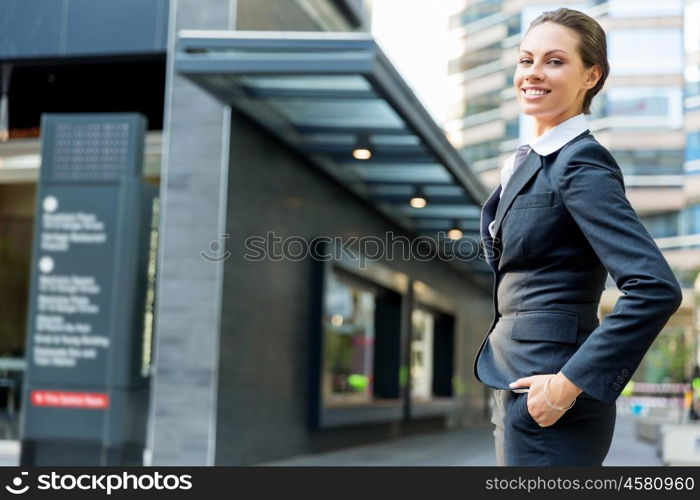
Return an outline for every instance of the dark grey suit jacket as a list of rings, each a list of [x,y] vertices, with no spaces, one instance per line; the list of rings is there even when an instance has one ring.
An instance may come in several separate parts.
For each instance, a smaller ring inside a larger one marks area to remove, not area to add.
[[[494,272],[494,320],[474,360],[474,372],[477,379],[491,387],[509,390],[508,383],[525,376],[561,372],[584,391],[581,396],[611,403],[616,400],[657,335],[680,305],[682,291],[667,262],[626,198],[623,176],[613,156],[587,130],[550,155],[540,156],[533,149],[515,171],[502,195],[500,185],[484,203],[481,215],[481,232],[483,249]],[[613,310],[599,324],[597,310],[608,272],[622,293]],[[488,224],[495,219],[493,239],[488,231]]]

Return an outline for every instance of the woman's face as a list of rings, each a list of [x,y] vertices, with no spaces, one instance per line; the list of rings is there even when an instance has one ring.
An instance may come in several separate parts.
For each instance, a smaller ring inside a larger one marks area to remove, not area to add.
[[[582,112],[582,105],[586,91],[594,86],[598,79],[597,65],[586,71],[578,51],[578,36],[576,32],[556,23],[546,22],[531,29],[524,38],[519,47],[518,61],[514,77],[515,90],[524,113],[533,117],[548,129]],[[538,87],[547,90],[545,95],[525,95],[525,89],[529,87]]]

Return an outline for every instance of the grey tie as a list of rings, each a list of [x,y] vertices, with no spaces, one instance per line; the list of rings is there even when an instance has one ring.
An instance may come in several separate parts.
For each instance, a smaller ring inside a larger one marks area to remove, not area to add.
[[[526,144],[521,146],[517,149],[513,163],[513,168],[508,170],[503,169],[501,173],[501,182],[502,188],[501,193],[503,193],[508,182],[513,174],[515,170],[524,160],[527,155],[530,151],[530,146]]]
[[[519,147],[516,152],[512,168],[510,169],[503,168],[501,171],[501,196],[508,182],[513,174],[515,170],[524,160],[530,151],[530,146],[526,144]],[[488,230],[492,237],[496,237],[492,230],[495,220],[488,224]]]

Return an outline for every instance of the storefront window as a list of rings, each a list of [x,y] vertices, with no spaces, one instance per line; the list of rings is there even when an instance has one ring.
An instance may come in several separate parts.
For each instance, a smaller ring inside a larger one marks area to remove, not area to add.
[[[434,326],[434,316],[425,310],[417,309],[413,311],[413,338],[411,344],[411,361],[410,368],[412,397],[419,399],[428,399],[432,398],[433,352]]]
[[[325,403],[330,404],[367,403],[372,400],[373,370],[375,330],[374,319],[376,296],[372,290],[361,288],[358,284],[345,281],[335,274],[331,274],[326,297],[325,339],[324,337],[325,353],[324,358],[325,362],[323,387]]]

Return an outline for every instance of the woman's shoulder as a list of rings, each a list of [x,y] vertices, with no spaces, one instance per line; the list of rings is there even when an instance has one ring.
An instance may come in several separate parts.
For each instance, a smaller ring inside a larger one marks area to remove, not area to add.
[[[561,148],[557,160],[560,161],[565,158],[569,160],[572,156],[583,157],[588,155],[593,156],[608,156],[614,160],[611,154],[607,148],[598,142],[598,141],[592,133],[588,132],[589,133],[581,135],[567,143]]]
[[[574,141],[568,143],[562,147],[555,162],[555,169],[558,169],[562,173],[575,167],[582,165],[604,169],[614,174],[622,180],[623,178],[620,168],[610,151],[606,147],[599,143],[591,132]]]

